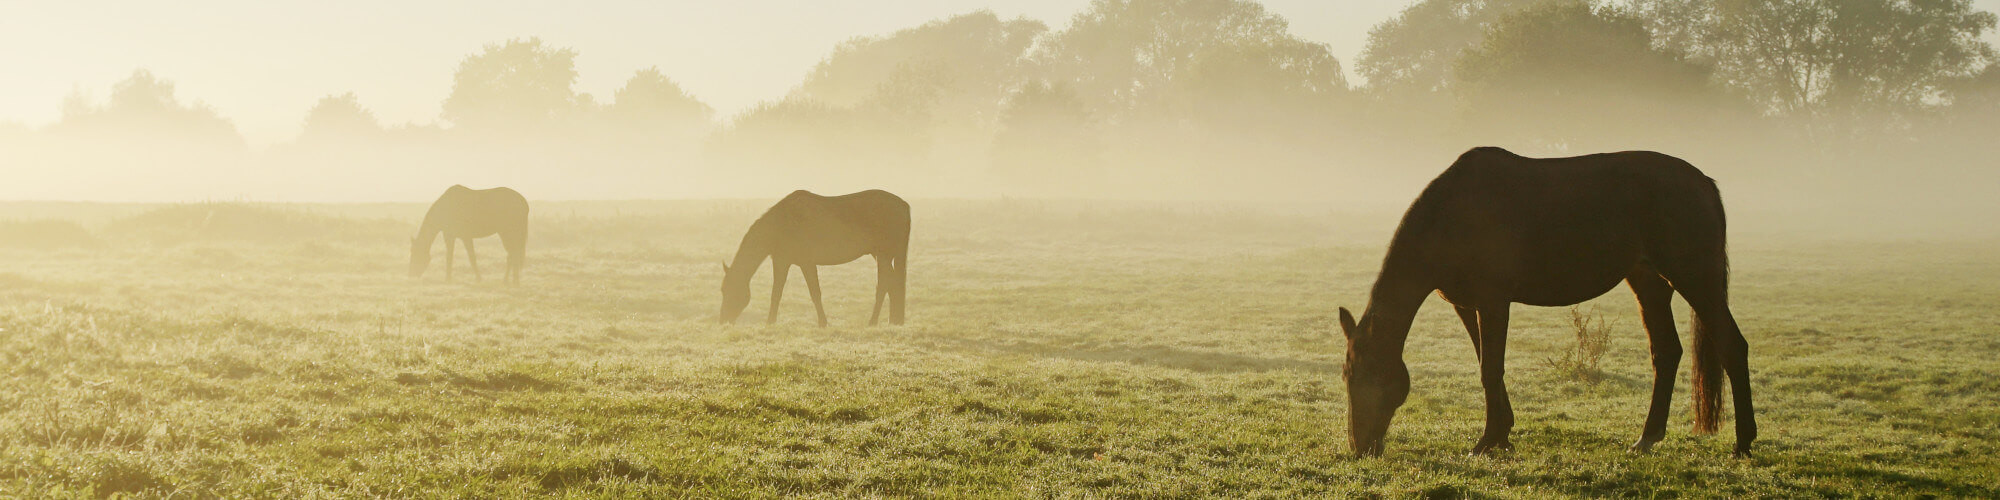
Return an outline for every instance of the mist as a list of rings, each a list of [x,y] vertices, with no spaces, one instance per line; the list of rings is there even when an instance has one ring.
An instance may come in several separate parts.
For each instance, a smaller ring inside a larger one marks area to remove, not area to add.
[[[752,497],[1484,498],[1721,497],[1999,498],[2000,286],[2000,0],[906,0],[278,2],[0,2],[0,380],[0,498]]]
[[[833,194],[880,187],[914,198],[1039,198],[1304,204],[1346,210],[1394,212],[1466,148],[1497,145],[1528,156],[1565,156],[1624,150],[1655,150],[1685,158],[1719,181],[1741,228],[1782,232],[1909,237],[1988,237],[2000,144],[2000,68],[1995,68],[1993,2],[1760,2],[1703,1],[1430,0],[1403,6],[1318,9],[1243,1],[1038,3],[991,11],[969,4],[924,20],[841,12],[781,40],[739,40],[656,51],[685,59],[648,61],[631,47],[597,50],[618,40],[552,20],[544,34],[522,12],[478,14],[418,37],[406,21],[386,21],[396,39],[351,32],[357,53],[333,58],[319,46],[273,67],[136,66],[121,74],[57,75],[77,82],[67,95],[11,96],[46,103],[54,116],[0,116],[0,199],[56,201],[403,202],[429,200],[446,185],[509,186],[540,200],[772,198],[798,188]],[[330,75],[283,110],[218,107],[276,72],[367,76],[372,54],[403,49],[460,54],[450,63],[414,68],[408,58],[375,57],[395,65],[391,83]],[[800,21],[696,10],[654,12],[676,27],[713,15],[699,36],[781,32]],[[109,47],[58,47],[19,64],[31,73],[102,67]],[[283,57],[287,45],[209,47]],[[261,7],[215,4],[209,9],[257,20]],[[238,81],[187,92],[181,78]],[[645,19],[620,19],[615,29],[644,30]],[[65,24],[87,24],[79,12],[58,12]],[[819,46],[783,57],[775,46]],[[494,34],[493,24],[524,31]],[[387,87],[382,96],[352,90]]]

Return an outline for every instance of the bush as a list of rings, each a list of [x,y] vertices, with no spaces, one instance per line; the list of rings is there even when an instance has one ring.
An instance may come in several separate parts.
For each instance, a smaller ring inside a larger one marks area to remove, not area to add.
[[[1557,355],[1544,358],[1544,363],[1559,377],[1594,384],[1601,380],[1604,374],[1600,367],[1600,360],[1608,349],[1611,328],[1605,321],[1602,315],[1592,310],[1587,312],[1579,306],[1571,306],[1570,311],[1570,325],[1576,341]]]
[[[305,241],[338,241],[356,239],[394,241],[404,236],[399,229],[385,232],[372,223],[324,215],[287,207],[241,203],[192,203],[166,206],[112,222],[105,229],[106,234],[148,241],[158,244],[174,244],[192,242],[226,242],[287,243]]]
[[[17,248],[40,249],[90,247],[98,246],[99,241],[92,233],[73,221],[46,219],[40,220],[0,221],[0,248]]]

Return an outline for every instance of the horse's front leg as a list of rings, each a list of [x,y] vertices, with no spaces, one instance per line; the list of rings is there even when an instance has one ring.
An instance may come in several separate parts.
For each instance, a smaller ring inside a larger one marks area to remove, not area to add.
[[[773,258],[774,276],[769,312],[766,324],[774,324],[777,317],[783,291],[788,276],[791,263],[786,261],[781,261]]]
[[[446,246],[446,257],[445,278],[448,283],[452,281],[455,253],[455,238],[449,236],[445,236]]]
[[[1512,446],[1508,437],[1514,422],[1514,416],[1504,383],[1504,365],[1510,302],[1500,302],[1496,304],[1482,304],[1478,309],[1478,320],[1480,332],[1480,358],[1481,380],[1485,394],[1486,410],[1486,423],[1483,435],[1471,451],[1475,455],[1489,454],[1497,450],[1510,450]]]
[[[1454,310],[1460,318],[1464,327],[1468,334],[1474,348],[1476,361],[1481,356],[1479,324],[1477,309],[1469,306],[1460,306],[1454,305]]]
[[[465,247],[467,252],[469,265],[474,273],[476,282],[483,281],[482,277],[477,264],[476,254],[474,248],[474,240],[469,238],[464,240]]]

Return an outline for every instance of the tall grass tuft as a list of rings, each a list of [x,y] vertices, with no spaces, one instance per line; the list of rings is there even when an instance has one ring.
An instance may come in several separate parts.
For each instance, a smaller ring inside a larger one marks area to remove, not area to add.
[[[1571,330],[1574,335],[1574,342],[1556,355],[1544,358],[1545,365],[1560,378],[1595,384],[1603,379],[1604,373],[1600,367],[1600,360],[1608,349],[1611,326],[1607,324],[1602,314],[1593,309],[1586,311],[1580,306],[1573,306],[1569,309]]]

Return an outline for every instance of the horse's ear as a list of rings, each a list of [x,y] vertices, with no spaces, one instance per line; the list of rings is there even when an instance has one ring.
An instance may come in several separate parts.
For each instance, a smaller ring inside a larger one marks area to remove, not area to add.
[[[729,274],[729,267],[726,262],[722,262],[720,263],[725,275]]]
[[[1354,332],[1357,328],[1357,324],[1350,311],[1343,307],[1339,309],[1339,318],[1343,332],[1347,337],[1351,339]]]

